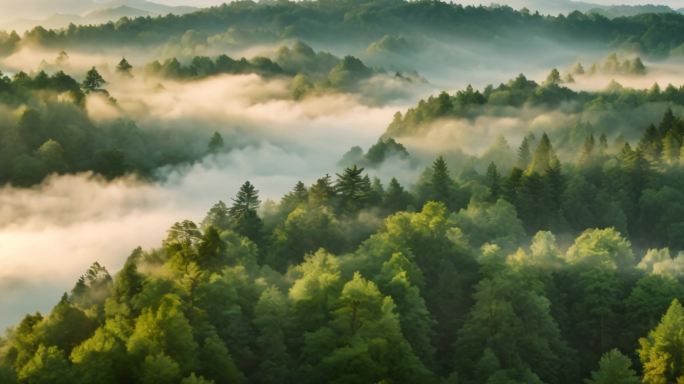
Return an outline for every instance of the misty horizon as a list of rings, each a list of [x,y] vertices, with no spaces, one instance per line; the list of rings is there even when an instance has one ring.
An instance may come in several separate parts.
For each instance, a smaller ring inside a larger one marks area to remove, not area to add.
[[[684,193],[684,14],[684,1],[537,0],[432,2],[343,0],[339,1],[241,2],[204,10],[223,1],[144,0],[92,1],[0,0],[0,124],[0,384],[165,383],[171,384],[328,382],[351,383],[669,383],[684,378],[684,371],[673,356],[684,353]]]

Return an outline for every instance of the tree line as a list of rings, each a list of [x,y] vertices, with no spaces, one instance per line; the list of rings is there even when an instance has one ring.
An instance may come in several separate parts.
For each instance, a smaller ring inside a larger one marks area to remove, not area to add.
[[[100,46],[104,44],[134,43],[140,45],[156,45],[178,40],[188,31],[207,35],[205,41],[209,42],[211,36],[220,36],[227,33],[240,44],[270,42],[279,39],[297,38],[329,44],[340,41],[340,35],[347,40],[368,44],[387,35],[414,35],[423,34],[441,39],[451,39],[456,36],[462,39],[477,40],[489,39],[493,36],[512,36],[513,41],[518,41],[530,34],[547,36],[561,43],[590,41],[614,48],[624,48],[662,57],[678,51],[684,42],[681,31],[684,26],[684,16],[677,13],[648,13],[612,19],[595,13],[574,12],[555,16],[532,13],[525,9],[518,11],[506,6],[466,6],[456,3],[421,1],[385,0],[381,1],[349,0],[333,2],[321,0],[306,2],[261,2],[243,1],[205,9],[190,14],[132,18],[126,18],[100,25],[72,25],[60,30],[49,30],[38,26],[20,37],[15,33],[0,35],[0,52],[12,52],[23,43],[65,48],[80,45]]]
[[[60,70],[49,76],[44,70],[31,75],[21,71],[10,77],[0,74],[0,104],[17,110],[19,114],[3,116],[0,123],[0,184],[11,184],[19,186],[28,186],[41,182],[47,175],[92,171],[108,178],[114,178],[134,173],[143,178],[152,177],[154,170],[162,166],[186,164],[200,159],[209,153],[228,149],[228,145],[222,142],[217,146],[216,139],[191,137],[181,133],[170,139],[161,133],[142,129],[129,119],[100,122],[93,121],[88,114],[85,104],[86,96],[90,94],[102,96],[109,103],[117,105],[106,90],[106,81],[95,67],[84,74],[80,82]],[[122,76],[130,76],[131,65],[123,58],[117,67],[117,73]],[[188,139],[194,144],[188,146]]]
[[[681,220],[678,192],[680,165],[666,163],[649,128],[634,149],[628,144],[617,154],[606,149],[607,138],[587,136],[582,161],[561,164],[547,134],[533,143],[527,138],[520,147],[520,162],[508,176],[501,176],[493,164],[482,176],[471,171],[459,173],[439,156],[411,189],[394,179],[385,184],[353,165],[332,176],[326,175],[309,185],[300,182],[278,202],[262,202],[256,186],[246,181],[229,203],[217,202],[199,224],[186,220],[172,225],[159,249],[135,250],[115,277],[96,262],[48,314],[29,314],[0,341],[0,381],[8,383],[277,383],[300,382],[569,383],[668,383],[684,379],[679,357],[684,349],[680,335],[684,322],[684,260],[678,235],[669,243],[670,224],[658,220]],[[660,138],[679,132],[682,122],[668,113],[657,128]],[[605,215],[604,220],[618,218],[621,208],[625,218],[651,221],[598,222],[584,214]],[[649,242],[649,250],[635,244]],[[603,194],[619,198],[601,200]]]

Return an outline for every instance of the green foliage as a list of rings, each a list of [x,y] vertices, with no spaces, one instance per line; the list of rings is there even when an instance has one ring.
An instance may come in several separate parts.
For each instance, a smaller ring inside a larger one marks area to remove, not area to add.
[[[674,299],[659,324],[646,337],[639,340],[640,348],[638,352],[643,368],[643,383],[672,383],[684,380],[684,374],[681,355],[684,348],[684,341],[681,330],[684,328],[684,310],[678,300]]]
[[[366,177],[362,176],[364,169],[353,165],[352,167],[346,168],[342,174],[337,174],[337,180],[335,186],[335,190],[340,199],[340,203],[343,210],[348,213],[353,213],[357,212],[367,204],[371,190],[370,180]]]
[[[604,354],[599,363],[599,370],[592,372],[591,379],[584,380],[586,384],[607,384],[611,383],[620,384],[638,384],[640,381],[636,373],[632,368],[632,363],[629,358],[616,349],[614,349]]]
[[[92,92],[100,90],[101,88],[106,82],[94,66],[87,73],[85,78],[82,84],[82,88],[87,92]]]
[[[493,34],[505,37],[511,25],[516,25],[514,39],[533,33],[552,39],[573,39],[580,42],[589,42],[606,47],[627,47],[656,56],[666,55],[681,45],[684,40],[676,33],[683,23],[681,15],[674,12],[655,13],[647,12],[637,15],[612,19],[593,12],[582,13],[576,11],[566,15],[544,16],[524,10],[517,11],[509,7],[469,7],[457,3],[385,2],[353,1],[340,3],[316,2],[307,3],[244,3],[230,4],[180,16],[172,14],[153,18],[124,18],[116,22],[99,25],[70,26],[61,30],[48,30],[39,26],[29,31],[21,38],[14,33],[4,33],[0,38],[0,54],[7,54],[19,48],[22,42],[48,46],[69,46],[98,43],[104,45],[127,43],[142,47],[169,42],[184,42],[201,45],[211,41],[256,44],[279,39],[304,39],[329,44],[344,36],[348,41],[365,46],[377,41],[377,48],[400,48],[406,45],[400,36],[411,36],[419,32],[430,37],[446,39],[455,36],[477,42],[484,41]]]
[[[219,152],[224,149],[225,144],[223,139],[221,135],[217,132],[215,132],[212,136],[210,140],[208,145],[208,149],[210,153],[215,153]]]
[[[262,223],[256,211],[259,207],[261,202],[258,196],[258,192],[254,186],[247,180],[241,187],[233,201],[233,205],[229,208],[228,213],[231,223],[231,228],[239,234],[245,236],[258,243],[261,239],[261,233]]]
[[[58,348],[54,346],[48,347],[40,345],[32,359],[25,364],[17,374],[18,379],[22,382],[33,384],[66,384],[72,382],[73,377],[69,369],[69,364],[63,352]]]
[[[96,70],[91,70],[82,89],[80,83],[62,71],[49,75],[42,71],[30,76],[22,72],[17,73],[12,79],[0,76],[0,103],[16,113],[3,116],[3,121],[0,125],[0,184],[11,183],[20,186],[29,186],[40,182],[51,173],[70,173],[93,171],[110,178],[119,177],[131,171],[145,177],[151,177],[158,167],[189,162],[206,155],[206,150],[199,151],[188,145],[189,135],[179,133],[171,140],[165,133],[139,129],[132,121],[125,119],[103,122],[92,120],[84,104],[87,92],[106,92],[100,89],[103,83]]]
[[[121,61],[117,64],[116,69],[117,73],[127,76],[131,76],[131,71],[134,67],[127,61],[125,57],[121,59]]]
[[[574,244],[569,248],[567,256],[569,261],[573,263],[588,263],[599,266],[614,269],[625,269],[631,267],[634,263],[634,258],[630,242],[625,239],[613,228],[609,228],[602,230],[587,230],[581,236],[576,239]]]

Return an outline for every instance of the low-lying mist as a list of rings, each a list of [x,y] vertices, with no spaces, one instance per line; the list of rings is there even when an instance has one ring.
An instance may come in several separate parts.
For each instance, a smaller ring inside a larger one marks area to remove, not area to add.
[[[52,177],[39,186],[28,189],[5,187],[0,190],[0,297],[0,329],[17,322],[26,312],[46,311],[95,260],[115,273],[134,247],[156,247],[171,224],[184,219],[201,220],[207,210],[219,199],[228,202],[245,180],[250,180],[260,191],[262,199],[278,199],[300,180],[308,184],[327,173],[339,172],[338,160],[353,146],[370,147],[384,133],[395,112],[414,106],[420,99],[443,90],[451,92],[468,84],[478,87],[507,81],[522,72],[541,82],[552,67],[566,68],[579,58],[579,47],[561,48],[543,44],[550,52],[546,59],[530,62],[530,50],[497,52],[496,46],[479,47],[432,42],[423,50],[412,53],[343,52],[333,47],[333,54],[356,54],[372,65],[394,70],[415,70],[428,81],[424,84],[397,83],[381,76],[370,79],[355,92],[330,92],[293,100],[287,79],[269,79],[254,75],[220,75],[199,80],[181,81],[146,77],[138,70],[150,60],[161,58],[124,48],[114,53],[70,50],[68,62],[57,63],[59,50],[25,49],[0,61],[0,70],[6,73],[62,69],[78,78],[95,65],[109,83],[105,87],[116,101],[116,105],[93,95],[85,105],[92,120],[130,119],[143,129],[187,134],[195,138],[188,146],[206,146],[211,133],[220,132],[232,151],[206,157],[203,161],[181,168],[159,169],[159,182],[144,182],[131,177],[110,181],[88,174]],[[427,137],[403,140],[411,152],[423,153],[425,162],[452,149],[480,155],[502,134],[514,148],[528,131],[550,129],[569,118],[561,112],[522,111],[519,117],[484,117],[473,122],[439,122],[440,127]],[[643,78],[616,79],[626,86],[649,87],[653,82],[682,84],[684,77],[675,63],[647,63],[652,70]],[[416,181],[422,168],[394,160],[371,172],[386,181],[395,176],[406,186]],[[132,79],[119,77],[113,69],[122,56],[127,56],[136,69]],[[590,83],[578,82],[574,87],[587,89],[605,86],[593,78]],[[587,49],[582,59],[603,58],[607,53]],[[436,51],[442,59],[427,60]]]

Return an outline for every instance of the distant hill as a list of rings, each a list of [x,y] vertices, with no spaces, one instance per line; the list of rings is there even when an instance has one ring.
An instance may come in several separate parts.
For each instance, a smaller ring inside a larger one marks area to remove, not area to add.
[[[106,22],[110,20],[117,20],[123,17],[139,17],[151,15],[151,13],[143,10],[123,5],[113,8],[111,8],[96,10],[89,13],[81,19],[90,23],[98,22],[96,23]]]
[[[605,6],[589,9],[588,12],[592,13],[596,13],[610,18],[630,16],[647,13],[675,13],[676,11],[669,7],[664,5],[654,5],[650,4],[648,5],[636,5],[632,6],[628,5]]]
[[[538,11],[543,14],[551,14],[555,15],[560,13],[567,14],[575,11],[596,13],[611,18],[627,16],[632,16],[645,13],[667,13],[676,12],[672,8],[662,5],[620,5],[608,6],[590,2],[566,0],[511,0],[497,1],[475,0],[467,3],[476,4],[502,3],[516,9],[526,8],[533,12]]]
[[[111,0],[101,4],[103,7],[110,8],[126,7],[147,12],[151,14],[166,14],[170,13],[177,14],[183,14],[196,11],[199,8],[190,6],[170,6],[143,0]]]
[[[0,30],[14,30],[21,32],[31,29],[36,26],[40,25],[48,29],[60,29],[72,24],[80,25],[91,24],[100,24],[118,20],[123,17],[133,18],[138,17],[172,14],[184,14],[196,11],[198,8],[187,6],[169,6],[144,0],[113,0],[104,2],[93,2],[83,1],[80,7],[73,9],[77,12],[69,13],[56,13],[46,17],[24,18],[19,18],[9,21],[0,24]],[[71,9],[65,6],[66,10]]]

